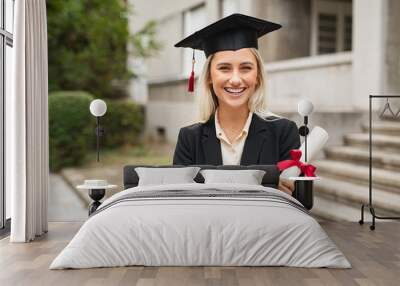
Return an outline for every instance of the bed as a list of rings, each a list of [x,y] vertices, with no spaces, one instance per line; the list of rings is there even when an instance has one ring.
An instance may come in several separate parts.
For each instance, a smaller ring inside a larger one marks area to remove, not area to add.
[[[125,190],[105,200],[84,224],[72,240],[52,262],[49,269],[109,267],[136,265],[153,266],[276,266],[309,267],[350,268],[350,263],[304,206],[294,198],[276,189],[279,178],[279,172],[275,166],[195,166],[202,170],[263,170],[259,185],[233,182],[223,183],[205,181],[204,174],[197,172],[193,182],[140,185],[137,169],[144,166],[124,166],[124,184]],[[173,166],[176,170],[182,166]]]

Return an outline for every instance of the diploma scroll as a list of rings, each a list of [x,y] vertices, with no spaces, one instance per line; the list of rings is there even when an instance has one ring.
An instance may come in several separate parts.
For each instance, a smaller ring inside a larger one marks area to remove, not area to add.
[[[326,143],[329,137],[327,132],[322,128],[316,125],[307,137],[307,158],[310,163],[318,154],[322,150]],[[300,174],[300,168],[294,166],[287,169],[283,170],[280,176],[281,178],[298,177]],[[304,141],[300,148],[302,155],[300,161],[304,162],[305,152],[305,146]]]

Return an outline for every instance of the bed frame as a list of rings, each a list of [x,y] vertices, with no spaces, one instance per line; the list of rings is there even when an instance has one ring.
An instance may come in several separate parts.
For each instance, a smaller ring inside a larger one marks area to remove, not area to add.
[[[199,167],[202,169],[210,169],[233,170],[239,170],[254,169],[267,171],[262,180],[262,185],[268,187],[277,188],[279,181],[280,173],[276,165],[251,165],[247,166],[233,165],[222,165],[218,166],[210,165],[190,165],[193,166]],[[160,168],[183,167],[188,167],[181,165],[162,165],[158,166],[140,165],[128,165],[124,167],[123,174],[123,179],[124,189],[132,188],[138,186],[139,178],[135,170],[136,167]],[[306,208],[310,210],[313,206],[313,194],[312,185],[307,191],[295,189],[293,196],[303,204]],[[204,179],[199,172],[195,178],[195,182],[200,183],[204,183]],[[295,187],[299,185],[295,183]]]

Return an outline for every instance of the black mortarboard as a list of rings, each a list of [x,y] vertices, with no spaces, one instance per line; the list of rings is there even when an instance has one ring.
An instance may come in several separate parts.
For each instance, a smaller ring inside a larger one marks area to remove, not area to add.
[[[186,47],[205,51],[206,57],[216,52],[227,50],[237,50],[243,48],[258,48],[258,38],[268,33],[281,28],[281,25],[271,22],[241,14],[233,14],[211,24],[187,37],[176,44],[175,47]]]
[[[193,49],[192,71],[189,80],[188,89],[191,93],[194,89],[194,65],[195,61],[194,56],[194,49],[203,50],[205,53],[206,57],[218,51],[232,50],[236,50],[244,48],[258,48],[258,38],[268,33],[281,28],[281,25],[271,22],[241,14],[233,14],[213,23],[187,37],[176,44],[175,47],[185,47]]]

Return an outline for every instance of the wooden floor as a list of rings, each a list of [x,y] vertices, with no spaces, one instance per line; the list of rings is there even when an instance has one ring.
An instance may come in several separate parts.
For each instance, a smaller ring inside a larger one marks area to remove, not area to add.
[[[75,270],[48,270],[49,265],[54,258],[59,253],[80,227],[81,223],[50,223],[50,229],[48,234],[32,243],[22,244],[10,244],[7,238],[0,241],[0,286],[35,285],[66,285],[70,286],[81,285],[165,285],[169,286],[188,285],[257,285],[330,285],[380,285],[385,286],[400,285],[400,223],[379,221],[375,231],[370,231],[368,225],[361,226],[355,223],[320,222],[323,227],[349,260],[354,268],[348,270],[338,269],[314,269],[279,267],[130,267]]]

